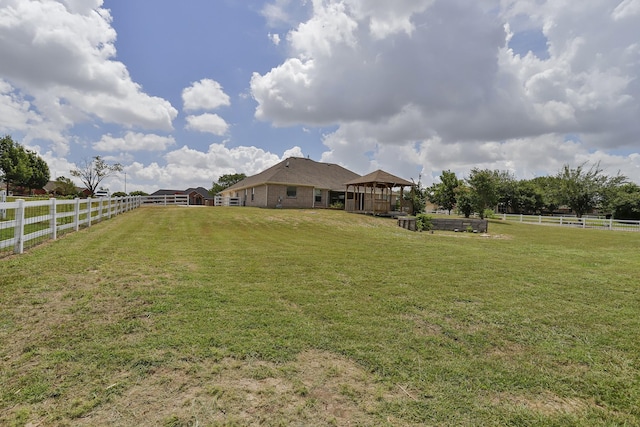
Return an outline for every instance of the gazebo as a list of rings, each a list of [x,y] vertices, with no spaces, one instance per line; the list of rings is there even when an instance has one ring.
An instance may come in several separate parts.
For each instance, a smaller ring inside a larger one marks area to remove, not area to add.
[[[346,187],[345,211],[352,212],[376,215],[392,215],[396,210],[398,195],[392,191],[395,187],[400,189],[399,198],[401,211],[406,207],[410,207],[410,204],[404,203],[403,196],[404,187],[413,187],[413,183],[381,170],[378,170],[369,174],[345,183]]]

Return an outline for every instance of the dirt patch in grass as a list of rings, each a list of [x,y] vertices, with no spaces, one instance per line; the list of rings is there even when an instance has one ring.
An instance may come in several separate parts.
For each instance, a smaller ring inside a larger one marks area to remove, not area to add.
[[[538,413],[544,416],[554,416],[563,414],[576,415],[582,415],[592,408],[597,407],[596,403],[592,399],[589,401],[575,397],[561,397],[549,391],[536,395],[517,395],[502,393],[495,396],[491,399],[493,405],[514,408],[524,408],[530,411]]]
[[[113,381],[101,391],[103,403],[91,408],[91,402],[79,400],[70,404],[67,413],[72,425],[108,425],[115,426],[148,425],[172,426],[207,425],[378,425],[391,421],[393,425],[404,425],[398,420],[381,420],[378,415],[381,404],[397,403],[410,398],[404,388],[388,386],[376,381],[373,375],[365,371],[350,360],[323,351],[308,351],[300,354],[295,361],[279,364],[250,360],[241,361],[229,358],[216,362],[184,362],[184,366],[161,367],[141,377],[129,372],[114,373]],[[33,425],[47,425],[51,420],[34,420]]]

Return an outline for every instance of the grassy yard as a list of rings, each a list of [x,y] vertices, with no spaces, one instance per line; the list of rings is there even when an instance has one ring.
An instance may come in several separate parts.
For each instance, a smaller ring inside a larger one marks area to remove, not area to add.
[[[343,425],[381,426],[456,425],[589,426],[640,425],[640,269],[640,234],[491,222],[488,236],[451,232],[416,233],[398,228],[392,220],[329,211],[259,210],[248,208],[142,208],[36,248],[24,255],[0,260],[0,425],[220,426]]]

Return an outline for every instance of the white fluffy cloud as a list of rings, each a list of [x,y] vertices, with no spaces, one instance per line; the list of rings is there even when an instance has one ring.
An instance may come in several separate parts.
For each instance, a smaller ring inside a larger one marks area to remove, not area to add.
[[[286,151],[282,157],[259,148],[242,146],[229,148],[222,144],[211,144],[206,152],[197,150],[184,146],[165,155],[166,165],[162,166],[157,163],[153,163],[148,166],[135,162],[125,170],[131,178],[140,183],[135,189],[151,192],[161,188],[183,189],[194,186],[201,186],[210,187],[221,175],[235,173],[244,173],[248,175],[252,175],[272,166],[290,155],[301,155],[300,147],[294,147]],[[120,181],[114,180],[117,185]]]
[[[177,111],[168,101],[145,93],[131,78],[124,64],[115,60],[116,51],[114,45],[116,34],[111,25],[110,12],[102,7],[102,0],[81,1],[77,0],[56,1],[52,0],[0,0],[0,73],[12,86],[17,97],[26,97],[30,99],[29,112],[40,115],[39,124],[28,129],[28,138],[39,138],[44,133],[58,133],[57,139],[62,139],[61,132],[83,121],[94,120],[131,127],[140,127],[149,129],[170,130]],[[12,129],[20,130],[22,120],[18,119],[7,126]]]
[[[164,151],[170,146],[175,144],[174,137],[167,137],[154,134],[147,134],[132,132],[127,132],[124,137],[114,137],[108,134],[102,136],[101,140],[93,145],[93,148],[98,151],[109,152],[124,152],[147,151]]]
[[[459,0],[409,0],[397,2],[354,0],[315,0],[312,16],[290,31],[287,38],[291,56],[265,74],[253,73],[250,91],[257,102],[256,117],[283,126],[298,124],[315,126],[340,125],[323,140],[329,150],[322,157],[365,172],[380,164],[401,173],[413,164],[413,170],[444,169],[454,164],[463,173],[476,165],[514,170],[520,177],[554,172],[564,163],[574,164],[586,160],[601,160],[603,165],[617,166],[631,178],[639,179],[636,138],[640,133],[640,26],[636,25],[640,12],[639,0],[624,0],[616,4],[603,0],[574,3],[532,0],[483,1],[475,3]],[[527,31],[539,32],[544,41],[529,52],[512,50],[508,43],[513,37],[527,36]],[[541,50],[549,54],[538,57],[533,52]]]
[[[221,136],[226,134],[229,127],[225,120],[216,114],[208,113],[198,115],[191,115],[186,118],[187,122],[186,129],[213,134],[216,135]]]
[[[190,87],[183,89],[182,96],[185,111],[204,110],[213,110],[223,106],[230,106],[230,98],[223,90],[222,86],[216,81],[209,79],[204,79],[194,82]]]

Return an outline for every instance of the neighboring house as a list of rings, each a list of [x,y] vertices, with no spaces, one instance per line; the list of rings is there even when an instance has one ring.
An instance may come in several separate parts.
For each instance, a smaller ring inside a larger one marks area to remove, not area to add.
[[[258,174],[246,178],[222,191],[216,201],[216,205],[227,205],[248,206],[272,208],[326,208],[339,203],[344,205],[346,189],[345,184],[361,176],[337,164],[317,162],[308,158],[290,157]]]
[[[150,196],[189,195],[189,205],[201,205],[214,206],[214,197],[210,194],[208,190],[203,187],[198,187],[196,188],[190,188],[186,190],[180,190],[162,189],[150,194]]]

